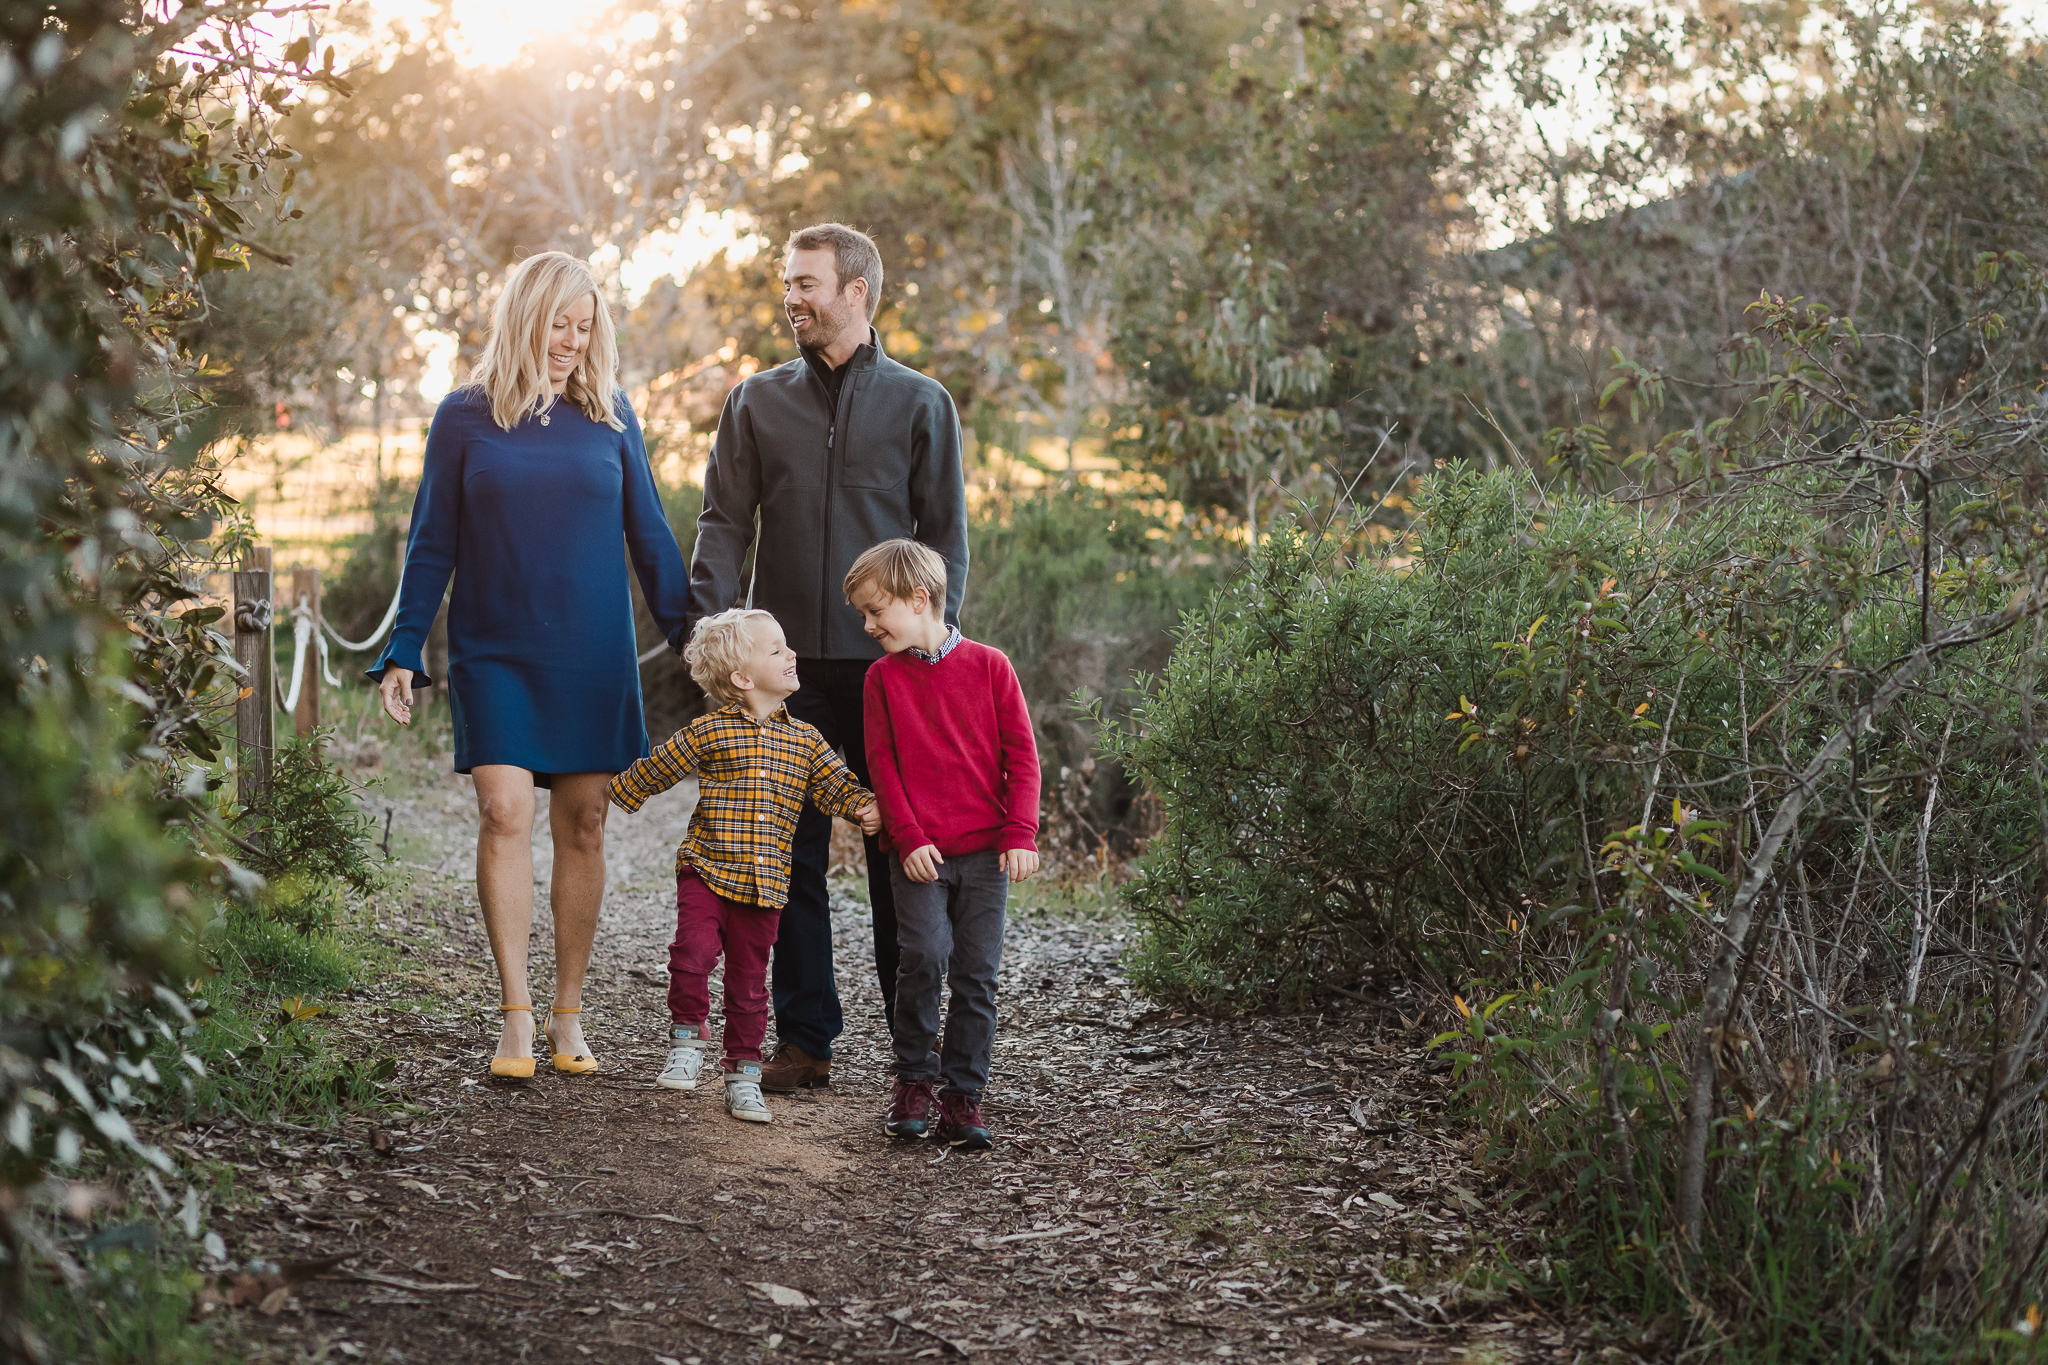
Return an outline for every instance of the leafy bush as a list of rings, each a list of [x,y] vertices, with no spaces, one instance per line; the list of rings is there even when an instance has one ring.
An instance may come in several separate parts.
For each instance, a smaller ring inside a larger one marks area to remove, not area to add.
[[[223,499],[199,461],[207,433],[202,357],[188,350],[189,324],[205,311],[205,277],[249,261],[246,232],[277,190],[271,167],[287,155],[270,136],[271,105],[243,97],[258,68],[270,99],[281,103],[309,72],[310,38],[256,51],[250,27],[264,7],[239,1],[172,12],[123,0],[62,0],[0,13],[0,155],[9,188],[0,246],[0,482],[10,491],[0,512],[0,766],[0,1008],[0,1357],[38,1359],[36,1334],[18,1318],[29,1274],[20,1192],[91,1145],[168,1170],[168,1157],[139,1140],[128,1118],[166,1078],[148,1056],[190,1018],[172,986],[190,969],[192,923],[238,872],[170,828],[200,820],[196,791],[167,794],[153,766],[213,752],[205,717],[226,650],[199,613],[172,614],[194,594],[184,574]],[[203,61],[183,54],[207,26]]]
[[[191,1309],[204,1277],[148,1238],[145,1246],[114,1245],[84,1255],[71,1283],[55,1276],[35,1284],[25,1308],[27,1316],[42,1327],[51,1358],[78,1365],[215,1365],[224,1358],[216,1324],[195,1323]]]
[[[1876,416],[1836,379],[1841,351],[1889,344],[1798,301],[1761,300],[1730,369],[1740,408],[1628,460],[1658,481],[1624,502],[1452,467],[1424,481],[1409,542],[1355,563],[1341,541],[1277,534],[1245,575],[1184,626],[1171,666],[1114,747],[1160,796],[1168,824],[1125,894],[1148,923],[1134,975],[1158,995],[1216,1009],[1279,1006],[1398,974],[1462,1018],[1445,1036],[1496,1169],[1546,1202],[1566,1253],[1524,1287],[1607,1298],[1688,1345],[1762,1359],[1862,1359],[1923,1349],[1987,1356],[2025,1308],[2048,1221],[2036,1184],[2048,1035],[2048,871],[2039,680],[2048,669],[2048,562],[2037,358],[2002,322],[2038,312],[2043,277],[2017,257],[1985,256],[1968,283],[1976,379],[1911,414]],[[1654,406],[1665,377],[1624,361],[1609,396]]]
[[[323,752],[328,735],[324,731],[306,739],[286,738],[274,750],[270,790],[260,804],[242,813],[238,845],[251,868],[269,880],[256,900],[266,911],[297,930],[310,930],[331,924],[342,907],[345,893],[366,897],[384,885],[384,874],[373,852],[374,822],[363,810],[348,779],[328,763]]]
[[[1416,496],[1417,532],[1404,557],[1345,567],[1329,557],[1336,547],[1286,526],[1268,538],[1249,568],[1184,625],[1170,665],[1139,711],[1137,731],[1116,736],[1118,756],[1140,773],[1167,809],[1167,825],[1126,896],[1149,922],[1135,967],[1149,990],[1205,1008],[1271,1008],[1302,1004],[1334,983],[1349,987],[1393,971],[1454,983],[1471,971],[1499,972],[1508,946],[1500,933],[1528,902],[1568,894],[1586,870],[1570,853],[1580,836],[1578,782],[1522,760],[1503,775],[1460,756],[1461,734],[1444,719],[1470,694],[1484,695],[1501,658],[1494,642],[1528,632],[1531,621],[1570,621],[1591,572],[1639,580],[1672,570],[1672,548],[1644,534],[1635,515],[1591,497],[1551,498],[1539,515],[1523,478],[1454,467],[1425,481]],[[1586,794],[1610,820],[1626,808],[1612,800],[1626,773],[1594,773]],[[1675,619],[1642,643],[1652,658],[1682,646],[1685,631]]]

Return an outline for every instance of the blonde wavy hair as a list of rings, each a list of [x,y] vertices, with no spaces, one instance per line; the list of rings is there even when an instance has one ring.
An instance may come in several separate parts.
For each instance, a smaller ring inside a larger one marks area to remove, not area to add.
[[[554,318],[586,294],[594,301],[593,325],[585,353],[566,383],[563,398],[593,421],[622,431],[625,423],[619,414],[618,351],[612,318],[588,264],[564,252],[552,251],[529,256],[515,267],[497,301],[483,351],[465,387],[480,391],[490,402],[494,422],[505,431],[549,406],[551,393],[545,357]]]
[[[693,680],[717,703],[728,704],[743,700],[745,695],[730,682],[731,675],[747,666],[755,641],[754,628],[764,623],[771,626],[777,624],[772,614],[760,609],[733,608],[699,620],[684,650],[684,660]]]

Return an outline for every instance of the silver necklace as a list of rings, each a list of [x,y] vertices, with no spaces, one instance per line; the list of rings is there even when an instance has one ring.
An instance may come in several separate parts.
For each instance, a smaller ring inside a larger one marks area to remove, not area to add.
[[[540,424],[544,427],[550,426],[552,409],[559,400],[560,394],[556,393],[551,395],[549,406],[540,415]]]

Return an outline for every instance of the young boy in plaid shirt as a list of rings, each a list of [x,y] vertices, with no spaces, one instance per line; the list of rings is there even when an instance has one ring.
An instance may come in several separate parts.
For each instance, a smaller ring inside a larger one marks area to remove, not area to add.
[[[722,952],[726,960],[723,1047],[726,1110],[737,1120],[771,1122],[760,1087],[761,1049],[766,1030],[768,961],[788,892],[793,831],[805,800],[876,833],[881,821],[875,801],[813,726],[790,718],[784,702],[799,687],[796,660],[772,614],[735,608],[700,620],[683,654],[692,676],[716,705],[612,779],[610,799],[629,813],[693,773],[700,779],[700,796],[676,860],[678,921],[670,952],[671,1051],[656,1084],[673,1089],[696,1089],[703,1068],[709,1007],[708,978]]]

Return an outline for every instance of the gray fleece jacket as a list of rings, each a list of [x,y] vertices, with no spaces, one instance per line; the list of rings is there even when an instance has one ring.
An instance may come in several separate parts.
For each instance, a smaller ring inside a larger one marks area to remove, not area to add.
[[[911,537],[935,549],[948,564],[947,622],[957,624],[968,566],[961,431],[955,406],[942,384],[886,357],[874,329],[847,365],[835,410],[826,381],[801,357],[743,380],[726,398],[707,469],[690,581],[689,621],[741,604],[772,612],[799,658],[874,659],[884,653],[862,629],[860,614],[844,601],[842,579],[857,555],[885,539]],[[748,548],[756,544],[758,538],[751,583],[740,576]]]

